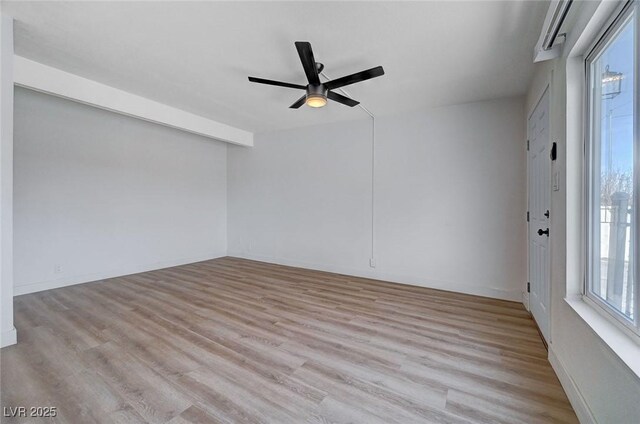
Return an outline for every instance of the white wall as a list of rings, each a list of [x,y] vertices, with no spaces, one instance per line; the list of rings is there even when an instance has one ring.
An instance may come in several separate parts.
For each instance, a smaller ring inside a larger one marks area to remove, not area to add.
[[[17,336],[13,323],[13,200],[13,19],[2,14],[0,22],[0,163],[0,347],[16,343]]]
[[[582,289],[582,272],[583,264],[581,243],[583,206],[581,173],[583,149],[582,126],[582,102],[584,62],[582,58],[590,39],[595,39],[604,19],[617,4],[610,2],[583,2],[574,28],[570,28],[563,56],[554,60],[537,64],[534,76],[527,95],[525,114],[529,115],[548,84],[550,88],[550,137],[558,146],[558,158],[553,164],[553,171],[559,173],[560,191],[551,191],[551,211],[550,238],[551,260],[551,340],[549,346],[549,358],[564,387],[581,422],[616,423],[627,424],[640,422],[640,380],[595,332],[570,304]],[[594,316],[601,317],[596,311],[588,311]],[[570,49],[575,57],[567,59]],[[593,309],[585,304],[586,309]]]
[[[345,269],[369,258],[371,209],[370,154],[371,125],[366,121],[360,121],[257,135],[254,147],[249,149],[228,147],[228,221],[229,239],[228,250],[236,255],[243,253],[263,256],[267,259],[289,259],[308,264],[326,264]]]
[[[523,100],[518,98],[481,102],[422,111],[402,116],[378,118],[376,123],[375,223],[376,269],[369,268],[371,252],[371,125],[369,118],[359,121],[261,134],[256,134],[254,149],[228,147],[229,218],[229,255],[357,275],[520,301],[526,280],[526,198],[525,193],[526,161]]]
[[[226,251],[226,144],[176,130],[22,88],[15,89],[14,171],[14,269],[16,294],[224,256]]]

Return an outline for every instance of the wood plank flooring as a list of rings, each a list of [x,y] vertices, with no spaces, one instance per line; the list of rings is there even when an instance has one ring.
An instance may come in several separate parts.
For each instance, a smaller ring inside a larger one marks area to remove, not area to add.
[[[391,423],[574,423],[578,421],[546,358],[547,354],[531,319],[521,304],[233,258],[220,259],[21,296],[14,299],[19,344],[1,350],[1,406],[54,406],[59,411],[55,419],[30,418],[6,419],[2,422],[121,423]]]

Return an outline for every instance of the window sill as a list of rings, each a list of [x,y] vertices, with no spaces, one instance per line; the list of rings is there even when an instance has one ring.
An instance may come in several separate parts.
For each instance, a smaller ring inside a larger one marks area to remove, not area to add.
[[[616,325],[611,322],[592,306],[583,300],[581,296],[577,296],[572,298],[565,298],[566,303],[579,315],[596,334],[633,373],[640,379],[640,345]]]

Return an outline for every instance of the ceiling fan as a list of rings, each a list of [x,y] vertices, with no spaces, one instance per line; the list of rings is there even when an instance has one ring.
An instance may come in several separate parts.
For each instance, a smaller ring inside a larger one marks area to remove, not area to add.
[[[271,85],[303,90],[307,91],[304,95],[290,106],[290,108],[297,109],[306,103],[310,107],[318,108],[326,105],[328,99],[353,107],[359,104],[359,102],[350,98],[334,92],[333,90],[369,79],[384,75],[384,69],[380,66],[322,83],[318,75],[324,70],[324,65],[315,61],[310,42],[296,41],[295,45],[308,81],[308,86],[253,77],[248,77],[249,81],[252,82]]]

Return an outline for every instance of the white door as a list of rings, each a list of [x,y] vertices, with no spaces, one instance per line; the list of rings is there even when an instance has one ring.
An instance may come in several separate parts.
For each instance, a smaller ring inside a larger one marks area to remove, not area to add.
[[[549,129],[549,105],[548,87],[529,119],[528,123],[529,149],[528,154],[529,176],[529,281],[530,285],[529,302],[531,312],[545,340],[549,343],[550,303],[550,257],[549,253],[550,203],[550,173],[551,167]]]

